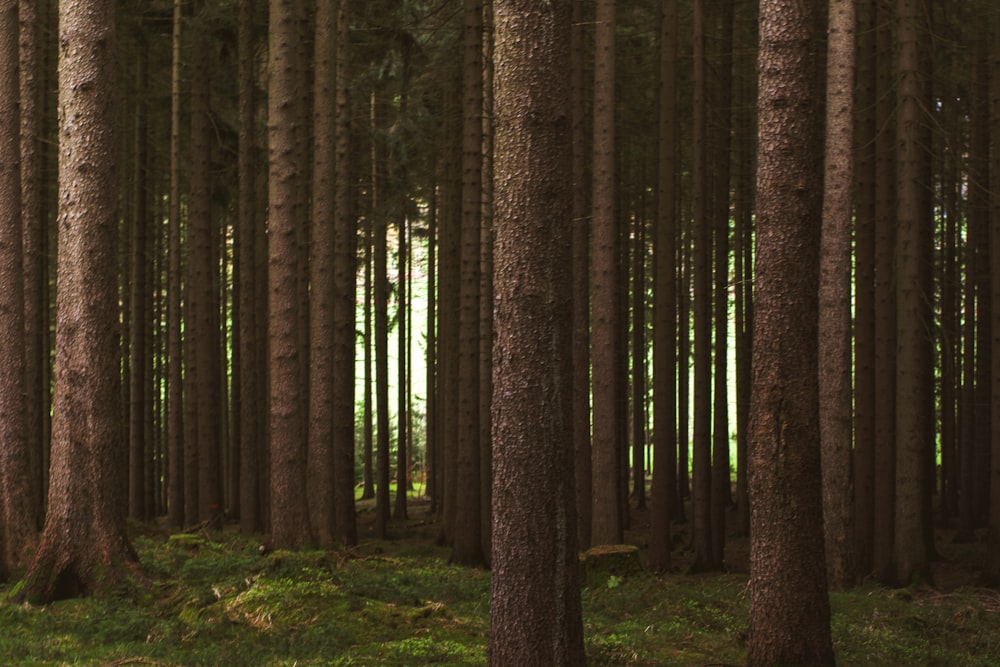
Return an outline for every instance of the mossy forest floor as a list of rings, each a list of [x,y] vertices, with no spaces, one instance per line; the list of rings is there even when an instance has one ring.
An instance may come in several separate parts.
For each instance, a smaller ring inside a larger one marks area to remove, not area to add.
[[[375,541],[370,532],[371,507],[360,504],[362,543],[350,551],[261,552],[261,541],[238,536],[233,530],[172,535],[154,525],[133,526],[133,534],[151,584],[116,598],[67,600],[40,607],[9,601],[15,585],[0,586],[0,662],[4,665],[283,665],[485,665],[489,626],[490,572],[448,565],[448,550],[434,545],[437,529],[420,503],[411,504],[409,522],[394,524],[393,540]],[[678,572],[662,576],[643,571],[594,577],[582,591],[587,654],[591,665],[738,665],[744,663],[748,616],[745,540],[733,539],[727,549],[730,573],[689,575],[681,571],[690,558],[684,533],[679,530],[676,549]],[[984,555],[984,544],[952,545],[944,532],[938,545],[943,557],[935,573],[937,585],[892,590],[873,584],[831,594],[833,635],[838,662],[843,665],[1000,665],[1000,592],[975,586],[975,566]],[[645,513],[635,512],[629,540],[643,548]]]

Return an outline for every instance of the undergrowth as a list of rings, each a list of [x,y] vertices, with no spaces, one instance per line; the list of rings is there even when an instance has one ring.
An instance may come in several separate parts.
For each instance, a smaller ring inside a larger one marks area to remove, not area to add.
[[[488,639],[489,572],[448,565],[446,549],[429,546],[429,540],[368,541],[352,551],[262,552],[259,542],[225,532],[171,537],[146,531],[135,538],[151,587],[131,598],[77,599],[37,607],[9,600],[16,583],[0,587],[0,663],[7,665],[276,665],[485,665]],[[646,572],[633,572],[592,583],[582,590],[587,654],[591,665],[691,665],[744,663],[748,621],[745,574],[657,576]],[[995,591],[966,587],[945,594],[932,588],[890,589],[869,586],[831,594],[834,642],[839,664],[1000,665],[1000,596]]]

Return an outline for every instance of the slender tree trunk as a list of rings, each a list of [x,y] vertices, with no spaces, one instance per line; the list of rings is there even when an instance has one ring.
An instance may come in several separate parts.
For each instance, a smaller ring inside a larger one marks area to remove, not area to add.
[[[141,42],[136,63],[136,91],[133,184],[131,269],[130,290],[131,311],[130,326],[129,425],[129,516],[145,521],[152,511],[146,504],[145,473],[146,463],[151,457],[146,435],[147,387],[146,362],[148,351],[146,335],[148,327],[147,303],[148,229],[149,222],[147,198],[148,112],[144,98],[147,93],[148,69],[146,45]]]
[[[712,414],[711,409],[711,322],[710,261],[711,231],[708,215],[707,131],[707,80],[705,46],[704,0],[694,0],[694,73],[693,150],[694,208],[693,223],[694,264],[693,271],[694,329],[694,395],[692,512],[693,516],[693,538],[695,549],[695,571],[714,570],[711,501]]]
[[[822,457],[825,542],[828,579],[832,586],[843,588],[853,584],[855,573],[853,562],[853,519],[851,503],[851,458],[852,432],[850,280],[851,274],[851,192],[852,178],[855,0],[835,0],[830,7],[828,33],[825,172],[823,198],[823,217],[820,256],[818,339],[819,343],[819,420]]]
[[[106,0],[93,0],[59,5],[59,86],[60,96],[59,225],[55,391],[52,458],[47,516],[39,547],[26,574],[22,596],[35,603],[86,594],[110,593],[136,573],[136,555],[126,531],[125,509],[127,505],[121,481],[127,450],[121,429],[120,352],[117,336],[119,316],[116,268],[118,226],[114,146],[114,3]]]
[[[223,510],[220,415],[220,323],[217,285],[218,279],[217,232],[212,216],[211,165],[212,128],[210,102],[211,85],[209,43],[203,28],[194,31],[191,57],[191,124],[189,270],[190,281],[188,288],[190,322],[186,324],[187,339],[193,362],[189,367],[193,372],[189,382],[194,409],[196,440],[191,451],[197,451],[197,520],[221,525]],[[195,20],[204,25],[206,11],[200,0],[195,1]]]
[[[921,376],[930,359],[925,355],[923,341],[930,314],[922,284],[921,248],[925,231],[920,212],[921,198],[921,165],[927,158],[920,144],[920,108],[924,83],[921,79],[919,60],[921,12],[915,0],[898,0],[897,52],[898,56],[897,120],[896,131],[898,188],[897,193],[898,232],[895,258],[897,281],[897,308],[896,437],[894,548],[894,581],[901,586],[929,578],[922,506],[926,484],[925,451],[931,446],[922,418],[923,408]]]
[[[875,357],[875,274],[876,180],[876,41],[874,0],[861,0],[857,5],[856,111],[855,168],[855,259],[854,386],[854,448],[852,461],[854,490],[855,550],[854,560],[857,576],[866,576],[872,572],[874,533],[874,468],[876,393]]]
[[[259,471],[261,455],[263,426],[258,399],[261,381],[257,363],[259,343],[255,301],[257,278],[255,268],[258,238],[256,183],[257,145],[255,132],[256,112],[254,2],[245,0],[239,4],[238,27],[239,55],[238,75],[239,83],[239,155],[238,159],[239,203],[235,266],[239,299],[238,310],[239,392],[240,423],[239,458],[240,462],[239,501],[241,533],[249,534],[263,529]]]
[[[384,206],[379,199],[384,197],[385,175],[385,163],[380,145],[373,138],[372,155],[372,202],[374,233],[373,260],[374,300],[374,338],[376,439],[376,530],[379,538],[387,538],[390,515],[390,425],[388,395],[388,341],[389,335],[388,308],[389,294],[387,254],[387,232],[388,222],[382,210]],[[372,128],[376,129],[382,127],[384,111],[382,97],[385,93],[381,91],[374,91],[371,100]]]
[[[819,239],[815,223],[820,213],[822,198],[818,168],[821,100],[817,99],[816,5],[777,0],[761,2],[759,68],[759,157],[757,187],[757,241],[754,340],[769,342],[754,347],[750,441],[751,529],[750,622],[747,665],[802,664],[834,664],[824,560],[817,382],[818,253]]]
[[[396,492],[393,513],[395,519],[403,520],[407,519],[407,480],[409,475],[407,451],[408,447],[407,428],[407,416],[409,411],[407,403],[407,369],[409,365],[407,350],[408,343],[407,328],[407,311],[408,279],[406,271],[408,221],[404,206],[397,224],[397,397],[396,430],[397,436],[396,469]]]
[[[310,250],[310,352],[308,430],[308,470],[307,481],[311,526],[318,545],[322,548],[333,547],[335,526],[333,493],[334,489],[333,426],[332,404],[334,379],[338,370],[333,362],[334,258],[335,173],[336,63],[336,8],[331,1],[317,4],[315,27],[313,134],[313,175]]]
[[[646,473],[645,460],[646,438],[646,403],[645,398],[648,393],[646,366],[646,310],[645,301],[646,279],[645,272],[646,232],[646,219],[644,210],[634,215],[632,254],[632,323],[631,327],[632,385],[631,399],[632,405],[631,423],[633,496],[637,509],[646,509]]]
[[[878,2],[876,21],[876,89],[878,96],[876,108],[876,121],[879,132],[876,139],[875,311],[875,379],[874,500],[872,570],[881,579],[888,579],[891,571],[895,485],[895,401],[877,397],[895,396],[896,336],[894,257],[896,232],[894,144],[893,133],[885,130],[893,124],[893,96],[889,93],[892,77],[892,15],[883,2]]]
[[[991,194],[990,245],[992,309],[992,380],[991,411],[992,426],[991,434],[990,519],[988,576],[995,582],[1000,580],[1000,195],[1000,139],[1000,75],[997,70],[1000,65],[1000,13],[995,12],[992,27],[992,49],[990,54],[992,75],[990,82],[990,128],[992,140],[990,159],[990,190]]]
[[[374,345],[372,308],[373,284],[373,274],[374,224],[369,218],[365,224],[364,313],[364,362],[363,465],[363,482],[362,499],[375,498],[374,461],[373,361],[372,354]]]
[[[181,114],[181,64],[182,0],[174,0],[172,31],[170,181],[170,203],[168,237],[167,319],[168,339],[167,347],[168,387],[167,408],[168,508],[170,525],[175,528],[183,526],[185,519],[185,460],[182,339],[181,334],[181,186],[180,182],[181,164],[180,124]]]
[[[334,474],[335,536],[342,546],[352,547],[358,542],[355,502],[355,339],[357,252],[357,234],[353,212],[351,189],[350,150],[351,114],[349,93],[350,81],[349,0],[339,0],[337,4],[336,29],[336,95],[335,138],[334,273],[333,331],[335,339],[333,350],[334,369],[342,369],[335,376],[332,401]]]
[[[573,201],[572,205],[573,343],[573,430],[577,519],[577,531],[580,550],[584,551],[591,546],[592,508],[592,483],[590,345],[590,241],[591,215],[589,199],[590,184],[587,179],[586,114],[585,106],[583,0],[571,0],[572,9],[571,48],[571,111]]]
[[[575,529],[571,427],[572,375],[570,285],[570,241],[571,191],[565,175],[570,172],[569,65],[570,2],[563,0],[549,2],[494,0],[496,27],[496,310],[497,340],[494,369],[494,441],[504,445],[495,451],[492,619],[490,665],[585,665]]]
[[[459,366],[457,468],[457,492],[451,561],[461,564],[478,565],[485,560],[481,551],[481,507],[479,418],[479,330],[482,152],[482,0],[465,0],[463,28],[463,106],[462,183],[458,362]]]
[[[619,282],[619,238],[615,215],[615,38],[615,0],[598,0],[596,4],[595,26],[593,188],[592,309],[593,371],[593,508],[592,543],[597,544],[617,544],[623,541],[621,498],[620,418],[617,385],[619,374],[617,357],[621,342],[617,317]]]
[[[660,62],[658,179],[657,183],[658,209],[654,240],[654,304],[653,353],[654,443],[652,484],[651,488],[649,565],[656,570],[665,570],[671,566],[671,537],[670,522],[676,497],[677,438],[676,402],[676,279],[677,197],[676,186],[677,148],[676,100],[677,90],[678,13],[676,0],[665,0],[661,3],[660,20]]]

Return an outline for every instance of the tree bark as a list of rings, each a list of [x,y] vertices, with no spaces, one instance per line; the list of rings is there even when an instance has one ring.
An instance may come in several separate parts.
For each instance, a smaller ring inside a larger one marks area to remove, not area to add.
[[[620,269],[618,229],[615,216],[615,4],[614,0],[599,0],[596,4],[595,24],[593,187],[592,305],[593,311],[592,331],[593,437],[592,464],[593,473],[592,538],[593,544],[617,544],[623,541],[621,477],[622,466],[621,457],[620,408],[617,391],[619,374],[618,352],[622,341],[617,316]]]
[[[40,544],[26,575],[23,596],[35,603],[80,595],[110,593],[136,573],[137,556],[126,532],[124,489],[120,482],[127,453],[121,425],[120,350],[118,343],[117,233],[114,122],[114,3],[107,0],[91,0],[59,5],[59,89],[60,93],[59,228],[57,287],[56,362],[52,456],[47,517]]]
[[[495,318],[493,438],[498,445],[495,455],[490,665],[585,665],[575,529],[571,426],[572,377],[571,352],[570,265],[570,111],[568,106],[570,7],[569,1],[494,0],[496,35],[496,189]]]
[[[817,375],[818,258],[819,240],[815,224],[821,209],[818,166],[821,101],[817,97],[816,5],[785,0],[766,0],[761,3],[759,67],[759,148],[757,190],[757,240],[754,339],[769,344],[754,346],[750,447],[751,534],[750,621],[747,662],[751,666],[781,664],[834,664],[824,557],[818,412]]]
[[[272,0],[270,6],[268,120],[269,172],[268,257],[269,311],[268,330],[269,352],[269,444],[271,468],[270,487],[271,541],[274,548],[298,548],[311,541],[306,493],[306,449],[302,438],[300,346],[297,262],[299,237],[297,227],[304,218],[298,190],[305,168],[295,160],[303,153],[295,145],[301,136],[297,125],[300,121],[296,100],[300,64],[297,57],[299,17],[293,0]]]
[[[851,463],[852,429],[850,285],[851,267],[851,188],[852,184],[854,36],[855,22],[854,0],[833,0],[828,20],[828,35],[825,169],[823,199],[823,216],[820,256],[818,337],[819,347],[819,421],[822,456],[824,520],[828,580],[832,586],[843,588],[852,585],[855,575],[853,560],[853,519],[851,503]]]

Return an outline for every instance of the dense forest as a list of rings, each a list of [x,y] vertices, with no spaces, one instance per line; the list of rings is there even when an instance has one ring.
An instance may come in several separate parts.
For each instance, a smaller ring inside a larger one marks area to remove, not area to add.
[[[24,581],[21,597],[42,602],[107,592],[144,574],[125,519],[177,531],[229,531],[266,536],[267,549],[351,549],[359,543],[359,502],[373,506],[373,537],[390,540],[414,511],[428,512],[452,564],[492,569],[492,664],[580,664],[585,661],[576,554],[624,542],[640,522],[642,560],[651,571],[724,572],[732,540],[749,540],[750,612],[748,659],[752,664],[833,662],[828,594],[869,580],[896,587],[933,582],[940,542],[987,544],[975,566],[981,586],[1000,585],[1000,11],[992,1],[593,0],[5,0],[0,12],[0,581]]]

